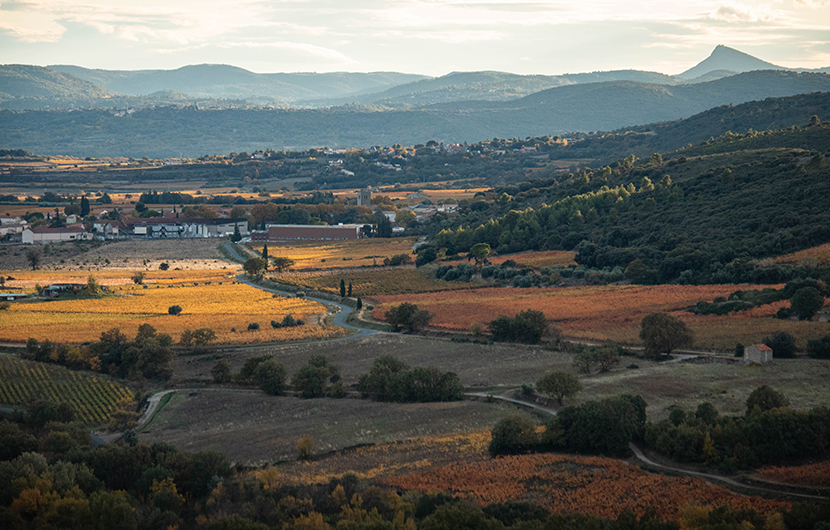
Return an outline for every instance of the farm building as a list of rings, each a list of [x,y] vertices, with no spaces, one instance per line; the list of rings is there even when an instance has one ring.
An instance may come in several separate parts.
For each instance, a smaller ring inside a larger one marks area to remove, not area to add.
[[[274,242],[285,241],[318,240],[352,240],[360,238],[363,225],[352,224],[342,225],[268,225],[266,231],[261,231],[253,232],[251,237],[252,241]]]
[[[371,207],[371,187],[365,188],[367,189],[358,190],[357,195],[357,206],[364,206]]]
[[[224,237],[232,235],[237,227],[243,236],[248,234],[248,219],[236,219],[218,218],[214,219],[194,218],[154,217],[156,218],[130,218],[120,221],[112,221],[107,223],[95,224],[96,234],[101,239],[154,239]]]
[[[22,243],[27,244],[45,244],[54,242],[69,241],[92,240],[92,234],[87,232],[85,228],[81,225],[75,225],[58,228],[37,227],[33,228],[26,228],[22,234]]]
[[[753,363],[760,364],[766,364],[772,362],[773,358],[773,351],[768,345],[763,344],[747,346],[744,350],[744,363],[747,364]]]

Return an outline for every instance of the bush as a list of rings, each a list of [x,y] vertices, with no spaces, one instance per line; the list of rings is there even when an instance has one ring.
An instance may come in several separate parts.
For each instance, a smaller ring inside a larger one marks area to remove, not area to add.
[[[812,357],[820,359],[830,359],[830,333],[821,338],[808,341],[808,354]]]
[[[757,388],[751,393],[746,402],[747,410],[747,415],[752,413],[756,407],[761,411],[767,411],[776,408],[786,407],[790,405],[787,397],[781,393],[776,391],[767,385],[764,385]]]
[[[9,309],[11,305],[10,302],[6,301],[2,302],[0,302],[0,310],[7,310]]]
[[[285,370],[283,365],[272,358],[260,363],[259,363],[253,373],[253,378],[264,392],[270,395],[282,395],[284,388],[286,375]]]
[[[300,392],[301,397],[306,399],[323,397],[326,391],[327,383],[330,379],[335,380],[339,380],[339,367],[335,365],[329,364],[327,359],[323,356],[314,356],[303,366],[296,372],[292,378],[291,383],[295,390]]]
[[[183,310],[181,306],[177,305],[173,305],[168,308],[168,314],[171,315],[177,316],[181,314]]]
[[[522,416],[514,415],[506,418],[498,422],[491,431],[491,439],[488,449],[489,453],[493,456],[509,454],[520,454],[533,451],[538,445],[540,441],[536,430],[536,426],[529,418]]]
[[[298,460],[310,460],[313,458],[314,448],[314,443],[312,435],[305,435],[298,440],[297,444]]]
[[[231,381],[231,367],[229,363],[226,359],[221,359],[215,363],[211,370],[211,374],[215,383],[226,383]]]
[[[782,331],[777,331],[772,335],[764,338],[762,343],[772,348],[774,358],[795,358],[796,346],[795,338],[789,333]]]
[[[253,322],[255,323],[249,323],[247,327],[247,330],[250,331],[256,331],[260,329],[259,323]]]
[[[435,402],[458,401],[463,398],[463,387],[457,375],[451,372],[442,373],[436,367],[411,369],[403,362],[392,356],[383,356],[376,359],[369,373],[361,375],[357,385],[357,389],[363,397],[371,396],[380,401],[405,402]]]
[[[392,327],[393,332],[403,331],[412,333],[420,330],[428,325],[434,315],[427,311],[419,309],[417,305],[406,302],[397,306],[393,306],[385,315],[385,319]]]
[[[145,272],[141,271],[136,271],[132,276],[132,281],[136,284],[143,284],[143,282],[145,278]]]
[[[492,335],[493,340],[504,342],[508,341],[535,344],[539,343],[547,327],[547,319],[541,311],[531,310],[524,310],[512,318],[505,316],[500,317],[489,323],[488,327]]]
[[[163,271],[167,271],[169,268],[169,264],[165,262],[163,262],[159,264],[159,270]]]

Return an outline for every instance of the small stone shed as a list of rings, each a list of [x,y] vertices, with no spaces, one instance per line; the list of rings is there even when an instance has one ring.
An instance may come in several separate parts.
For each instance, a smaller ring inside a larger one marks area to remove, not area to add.
[[[764,344],[758,344],[745,347],[743,359],[745,364],[755,363],[758,364],[764,364],[771,363],[773,359],[773,350],[768,346]]]

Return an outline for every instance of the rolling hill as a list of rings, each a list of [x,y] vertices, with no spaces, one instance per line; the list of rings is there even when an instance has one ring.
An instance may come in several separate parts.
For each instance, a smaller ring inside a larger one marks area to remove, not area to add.
[[[470,142],[493,137],[508,138],[560,134],[571,131],[606,131],[643,124],[685,118],[714,107],[768,98],[816,92],[830,92],[830,75],[784,71],[756,71],[705,83],[671,86],[625,81],[572,85],[551,89],[507,102],[455,102],[408,110],[376,111],[352,107],[300,110],[231,109],[217,110],[198,110],[194,108],[147,108],[121,118],[108,111],[90,110],[70,113],[37,111],[3,112],[0,116],[5,126],[0,132],[0,144],[44,154],[70,153],[87,156],[197,156],[211,152],[252,151],[258,149],[298,149],[319,146],[361,146],[423,143],[430,139],[446,142]]]

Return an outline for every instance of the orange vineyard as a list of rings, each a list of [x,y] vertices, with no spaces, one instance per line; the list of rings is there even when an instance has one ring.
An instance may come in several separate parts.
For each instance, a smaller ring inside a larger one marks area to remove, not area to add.
[[[687,310],[699,301],[710,301],[719,296],[726,296],[739,289],[755,289],[759,286],[737,285],[712,285],[692,286],[670,285],[648,286],[633,285],[550,288],[487,288],[448,293],[431,293],[400,296],[378,296],[379,305],[373,311],[374,318],[382,319],[390,307],[405,302],[410,302],[435,314],[430,326],[447,329],[467,331],[473,322],[487,323],[502,315],[510,316],[527,309],[542,311],[550,321],[562,328],[566,335],[580,338],[609,341],[627,344],[637,344],[640,324],[643,317],[652,312],[668,312],[684,320],[695,333],[695,348],[730,350],[738,341],[747,344],[759,342],[763,337],[777,330],[786,330],[804,341],[821,336],[827,333],[819,322],[782,321],[774,318],[775,312],[787,302],[780,302],[725,316],[696,316]]]
[[[411,247],[417,239],[413,237],[388,239],[372,238],[347,241],[311,241],[292,243],[268,243],[269,257],[283,257],[293,259],[295,264],[292,270],[321,269],[381,265],[386,257],[390,258],[397,254],[411,254]],[[261,253],[264,245],[259,243],[248,245],[254,250]]]
[[[758,470],[754,475],[761,479],[776,482],[817,487],[830,488],[830,460],[821,462],[799,466],[787,467],[768,467]]]
[[[29,338],[67,343],[78,343],[98,340],[102,331],[118,326],[128,336],[134,335],[141,324],[149,323],[161,333],[168,333],[176,340],[185,329],[212,328],[216,334],[218,343],[274,342],[339,336],[344,333],[342,328],[318,326],[313,321],[304,326],[274,329],[270,325],[271,320],[281,321],[287,314],[310,321],[314,315],[327,313],[325,307],[317,303],[297,298],[274,297],[270,294],[247,285],[231,282],[194,284],[144,285],[113,287],[111,295],[100,298],[61,300],[14,304],[3,314],[3,325],[0,329],[0,341],[24,342]],[[180,316],[169,316],[168,307],[179,304],[184,310]],[[248,323],[257,322],[261,328],[256,331],[247,331]]]
[[[636,467],[612,459],[555,454],[533,454],[448,465],[419,473],[382,479],[383,483],[393,487],[424,492],[443,492],[467,499],[481,505],[511,501],[531,502],[554,512],[573,513],[587,513],[606,518],[617,518],[622,512],[632,511],[640,515],[652,508],[662,517],[676,520],[683,505],[692,502],[703,505],[727,505],[734,509],[752,508],[763,514],[777,510],[788,503],[753,497],[738,496],[725,488],[708,484],[697,478],[678,478],[650,474]]]

